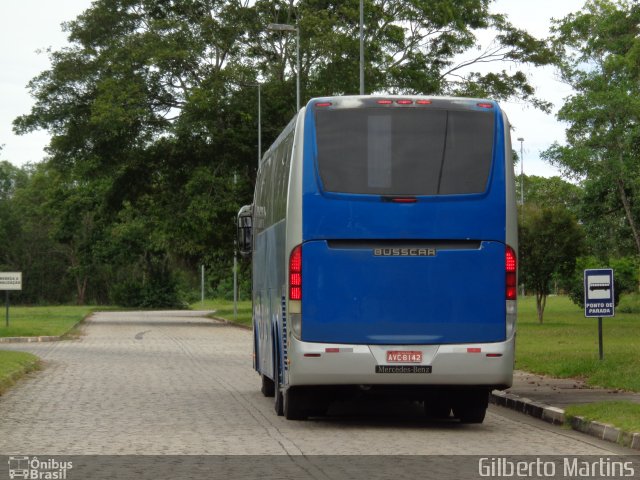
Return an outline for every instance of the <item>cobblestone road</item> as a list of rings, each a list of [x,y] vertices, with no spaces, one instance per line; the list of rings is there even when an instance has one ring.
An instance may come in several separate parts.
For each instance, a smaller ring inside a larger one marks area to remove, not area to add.
[[[199,317],[199,312],[136,312],[132,313],[98,313],[86,322],[82,339],[42,344],[10,344],[1,348],[29,351],[43,357],[45,368],[22,381],[0,399],[0,454],[208,454],[297,455],[369,454],[566,455],[603,455],[628,451],[577,433],[557,428],[497,407],[491,408],[483,425],[462,425],[455,423],[429,423],[405,405],[391,405],[402,413],[386,414],[388,405],[360,405],[350,414],[303,422],[287,421],[275,415],[271,398],[264,398],[259,391],[259,379],[252,369],[251,332]]]

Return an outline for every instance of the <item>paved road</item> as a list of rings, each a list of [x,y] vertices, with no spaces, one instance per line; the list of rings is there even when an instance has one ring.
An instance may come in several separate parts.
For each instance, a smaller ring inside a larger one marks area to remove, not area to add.
[[[274,415],[271,398],[264,398],[259,391],[259,379],[252,369],[251,332],[200,317],[198,312],[97,313],[85,324],[83,337],[77,340],[40,344],[14,344],[1,347],[34,352],[45,360],[45,369],[32,375],[0,398],[0,454],[213,454],[294,455],[371,454],[566,455],[607,455],[629,451],[575,432],[564,430],[498,407],[491,407],[483,425],[462,425],[455,423],[429,423],[408,404],[371,404],[343,405],[343,415],[304,422],[290,422]]]

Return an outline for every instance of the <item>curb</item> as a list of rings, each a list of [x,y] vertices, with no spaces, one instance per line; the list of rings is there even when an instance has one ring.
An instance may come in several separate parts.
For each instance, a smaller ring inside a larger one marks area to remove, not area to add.
[[[490,397],[490,403],[510,409],[542,420],[555,425],[568,425],[573,429],[597,438],[614,443],[640,451],[640,433],[627,432],[611,425],[589,420],[579,416],[566,419],[564,410],[559,408],[516,395],[499,391],[492,391]]]
[[[0,337],[0,344],[5,343],[31,343],[52,342],[61,341],[66,339],[65,337],[72,331],[82,324],[96,312],[91,312],[81,320],[75,324],[66,332],[62,335],[56,336],[45,336],[23,337]]]
[[[30,343],[51,342],[58,341],[62,340],[62,336],[40,336],[36,337],[0,337],[0,343]]]
[[[224,318],[213,316],[209,316],[208,318],[219,321],[229,326],[248,330],[252,330],[252,326],[236,323],[230,320],[228,320]]]

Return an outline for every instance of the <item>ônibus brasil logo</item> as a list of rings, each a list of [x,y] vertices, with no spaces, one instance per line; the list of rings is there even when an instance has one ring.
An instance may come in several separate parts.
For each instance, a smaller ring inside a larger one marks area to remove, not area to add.
[[[14,479],[19,478],[37,480],[63,480],[67,479],[67,471],[73,468],[72,462],[59,461],[51,458],[45,460],[41,460],[36,457],[20,456],[10,456],[8,461],[9,467],[9,479]]]

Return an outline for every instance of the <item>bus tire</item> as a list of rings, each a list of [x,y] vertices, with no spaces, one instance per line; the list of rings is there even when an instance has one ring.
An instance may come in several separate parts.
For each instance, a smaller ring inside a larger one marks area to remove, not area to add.
[[[308,417],[308,411],[306,410],[305,399],[303,394],[304,393],[294,387],[288,387],[283,395],[284,405],[283,404],[284,415],[287,420],[306,420]]]
[[[483,423],[486,413],[486,407],[480,407],[466,406],[459,411],[454,410],[455,416],[459,418],[460,423],[469,424],[479,424]]]
[[[483,423],[488,405],[488,391],[483,390],[466,393],[462,395],[454,402],[453,409],[454,416],[458,418],[461,423],[470,424],[478,424]]]
[[[262,394],[266,397],[274,397],[275,393],[275,385],[274,381],[263,374],[261,374],[261,379],[262,383],[261,390]]]

